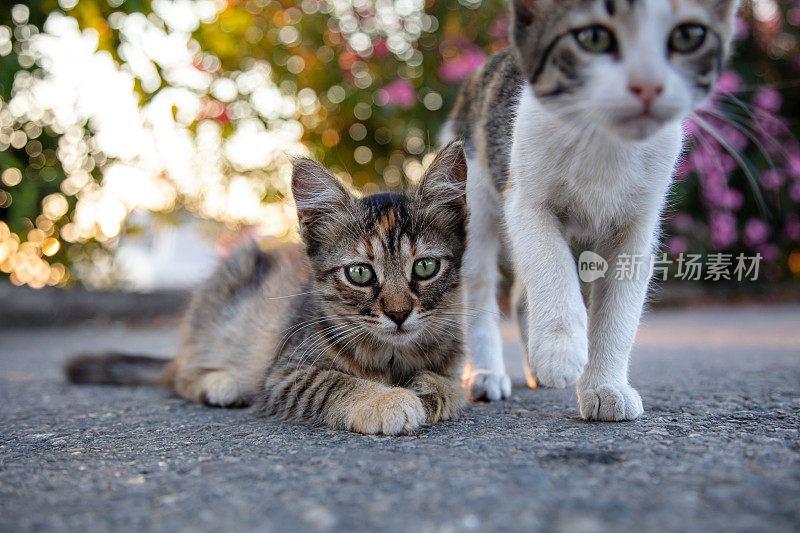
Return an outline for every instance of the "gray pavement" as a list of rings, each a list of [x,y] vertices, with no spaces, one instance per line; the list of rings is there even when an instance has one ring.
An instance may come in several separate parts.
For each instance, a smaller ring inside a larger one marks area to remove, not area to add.
[[[59,369],[71,352],[111,348],[171,355],[178,344],[174,326],[130,327],[115,325],[0,331],[0,526],[1,530],[172,531],[250,530],[269,531],[386,530],[394,531],[537,530],[589,531],[612,530],[663,530],[798,531],[800,520],[800,306],[659,311],[648,314],[634,350],[631,378],[645,400],[645,417],[625,424],[589,423],[577,419],[575,392],[525,389],[512,327],[506,327],[507,358],[517,380],[512,399],[504,403],[471,405],[459,420],[424,429],[417,435],[397,438],[369,437],[258,418],[245,410],[219,410],[184,402],[157,388],[74,387],[63,383]]]

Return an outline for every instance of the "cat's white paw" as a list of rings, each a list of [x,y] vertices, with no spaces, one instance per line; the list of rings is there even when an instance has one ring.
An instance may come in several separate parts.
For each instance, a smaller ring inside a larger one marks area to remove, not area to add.
[[[426,422],[427,414],[422,402],[411,390],[395,387],[377,397],[367,397],[357,402],[351,406],[347,426],[352,431],[365,434],[399,435],[412,433]]]
[[[579,379],[588,360],[588,353],[587,342],[584,336],[572,337],[565,335],[557,335],[555,336],[544,336],[544,340],[540,342],[536,348],[529,351],[529,364],[532,373],[535,377],[537,386],[560,389],[575,383]]]
[[[209,406],[222,407],[239,407],[247,404],[245,395],[240,384],[231,373],[222,370],[209,372],[201,378],[201,387],[203,391],[202,402]]]
[[[463,377],[463,383],[465,388],[468,392],[471,401],[494,401],[503,400],[509,398],[511,393],[511,384],[509,376],[504,373],[497,373],[486,370],[469,370]]]
[[[578,387],[578,397],[580,413],[583,418],[588,420],[609,421],[620,421],[633,420],[639,417],[644,411],[642,401],[638,392],[628,384],[623,385],[602,385],[591,388]]]

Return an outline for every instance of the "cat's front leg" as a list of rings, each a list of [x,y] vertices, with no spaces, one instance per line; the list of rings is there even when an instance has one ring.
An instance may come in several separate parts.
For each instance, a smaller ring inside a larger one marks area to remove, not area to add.
[[[503,345],[499,322],[500,313],[497,302],[498,270],[498,260],[500,244],[500,234],[501,200],[490,179],[485,175],[479,162],[469,159],[469,192],[467,199],[470,213],[467,236],[468,241],[463,263],[464,280],[467,298],[467,317],[469,349],[469,360],[463,375],[464,385],[472,401],[494,401],[509,398],[511,391],[511,384],[503,358]]]
[[[428,423],[433,423],[454,418],[466,402],[466,394],[458,379],[428,371],[424,371],[416,375],[409,386],[422,401],[428,415]]]
[[[533,204],[526,199],[517,188],[513,187],[507,193],[506,218],[516,274],[524,285],[527,302],[526,326],[520,329],[528,335],[524,341],[529,369],[538,386],[562,388],[578,380],[587,361],[587,316],[580,289],[575,262],[560,223],[553,213],[544,206]]]
[[[311,366],[294,366],[290,364],[282,368],[273,368],[268,373],[259,407],[262,413],[286,419],[305,420],[329,427],[367,434],[401,435],[414,432],[426,421],[427,413],[422,401],[412,390],[391,386],[338,371]]]
[[[590,420],[613,421],[634,420],[644,412],[640,395],[628,382],[628,367],[629,357],[638,327],[650,277],[650,255],[654,238],[656,221],[652,220],[631,225],[630,229],[620,231],[606,241],[598,244],[596,252],[608,261],[609,268],[604,277],[593,282],[591,288],[589,344],[589,362],[577,388],[581,416]]]

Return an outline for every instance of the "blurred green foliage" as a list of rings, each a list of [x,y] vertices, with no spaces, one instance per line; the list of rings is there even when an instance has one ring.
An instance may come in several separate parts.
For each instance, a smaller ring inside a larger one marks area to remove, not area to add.
[[[190,48],[195,68],[215,79],[233,79],[259,64],[268,64],[270,78],[282,95],[294,97],[298,107],[289,118],[302,125],[301,141],[316,158],[366,192],[380,187],[397,188],[419,177],[425,157],[436,144],[436,136],[458,92],[460,81],[490,54],[507,46],[506,4],[501,0],[428,0],[421,4],[411,1],[231,0],[213,6],[212,13],[191,30]],[[754,16],[750,3],[743,11],[733,68],[717,98],[716,114],[704,117],[726,141],[740,151],[760,181],[765,174],[771,182],[751,184],[741,166],[713,136],[690,124],[697,136],[681,169],[668,216],[666,246],[670,253],[716,251],[762,253],[769,263],[768,278],[800,277],[800,149],[797,144],[798,120],[798,45],[800,9],[795,2],[781,0],[767,16]],[[54,132],[45,118],[37,122],[6,124],[0,140],[0,170],[18,168],[23,179],[0,182],[0,220],[5,222],[9,236],[0,236],[0,268],[15,282],[37,286],[66,283],[72,261],[91,261],[113,248],[116,235],[108,238],[64,236],[62,229],[73,220],[77,194],[64,184],[67,177],[58,145],[65,132]],[[31,60],[26,48],[52,13],[64,13],[97,35],[97,49],[109,53],[117,65],[126,65],[119,15],[143,13],[151,25],[170,35],[176,31],[158,15],[160,4],[137,0],[80,0],[28,2],[25,20],[14,18],[14,6],[0,9],[0,24],[10,31],[13,48],[0,56],[0,96],[6,105],[20,76],[40,76],[47,67]],[[185,126],[193,133],[203,121],[214,121],[229,137],[245,119],[258,118],[269,131],[286,121],[257,113],[243,91],[221,100],[208,87],[191,89],[203,101],[196,118]],[[153,87],[136,78],[134,87],[142,107],[171,85],[171,73],[153,61],[160,82]],[[113,159],[95,151],[86,169],[94,183],[102,186],[104,171]],[[47,201],[56,195],[68,201],[63,215],[42,218]],[[277,185],[259,200],[266,202],[278,201],[285,192]],[[29,262],[10,263],[28,241]],[[195,208],[191,200],[179,194],[173,208]],[[25,143],[11,142],[14,131],[25,131]],[[22,268],[38,268],[39,275],[13,273]],[[63,265],[47,275],[38,260],[48,266]],[[758,192],[764,196],[766,209],[757,206]],[[81,125],[91,137],[92,123]],[[233,177],[236,165],[227,164]]]

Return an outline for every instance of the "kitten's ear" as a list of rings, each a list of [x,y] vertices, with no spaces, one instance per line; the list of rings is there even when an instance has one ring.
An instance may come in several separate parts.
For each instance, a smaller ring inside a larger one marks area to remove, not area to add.
[[[337,178],[319,163],[309,158],[298,158],[293,160],[292,190],[302,230],[327,215],[338,213],[352,205],[354,198]]]
[[[466,218],[466,200],[467,166],[463,143],[455,140],[443,148],[438,154],[425,173],[417,189],[416,194],[422,205],[428,209],[444,209],[457,214],[462,218]]]

